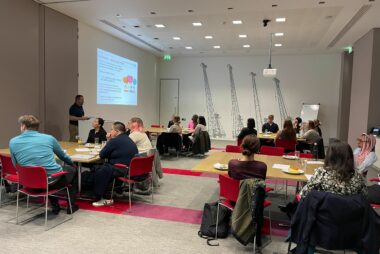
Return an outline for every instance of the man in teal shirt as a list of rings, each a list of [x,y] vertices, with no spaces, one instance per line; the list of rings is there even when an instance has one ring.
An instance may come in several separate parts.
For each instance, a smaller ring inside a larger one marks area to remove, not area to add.
[[[70,157],[63,151],[58,142],[53,136],[38,132],[39,125],[39,121],[34,115],[24,115],[19,118],[20,128],[21,134],[11,139],[9,145],[12,160],[14,165],[18,164],[22,166],[41,166],[45,168],[48,176],[49,188],[62,188],[68,184],[72,184],[69,189],[73,212],[79,209],[75,202],[75,196],[77,192],[77,170],[73,167],[74,165]],[[49,197],[52,207],[52,211],[56,214],[59,212],[60,208],[57,197]],[[66,170],[67,174],[57,177],[52,177],[49,175]],[[61,160],[67,164],[62,167],[55,159],[55,155]],[[69,207],[66,212],[70,213]]]

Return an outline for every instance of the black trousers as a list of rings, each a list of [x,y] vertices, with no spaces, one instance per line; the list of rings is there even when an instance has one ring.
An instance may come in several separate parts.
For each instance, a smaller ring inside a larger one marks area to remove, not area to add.
[[[380,185],[377,184],[375,185],[368,186],[368,196],[367,198],[370,203],[375,204],[380,204]]]
[[[70,184],[69,189],[69,193],[72,206],[74,204],[75,204],[76,195],[78,192],[78,180],[77,173],[78,175],[77,169],[71,166],[67,165],[66,165],[64,166],[63,167],[63,171],[67,172],[67,174],[61,176],[54,182],[50,184],[49,183],[49,188],[52,189],[60,189]],[[49,196],[49,199],[52,205],[58,205],[58,199],[57,197]]]

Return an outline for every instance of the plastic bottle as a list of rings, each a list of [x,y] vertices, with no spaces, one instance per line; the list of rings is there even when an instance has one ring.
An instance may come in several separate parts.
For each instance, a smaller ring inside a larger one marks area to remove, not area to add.
[[[312,152],[314,160],[317,160],[318,158],[318,147],[317,143],[314,143]]]

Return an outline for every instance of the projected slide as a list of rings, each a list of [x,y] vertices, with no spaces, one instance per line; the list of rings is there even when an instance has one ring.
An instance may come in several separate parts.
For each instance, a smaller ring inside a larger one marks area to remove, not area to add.
[[[137,105],[138,79],[138,63],[117,55],[111,53],[98,48],[97,51],[97,104],[124,105]]]

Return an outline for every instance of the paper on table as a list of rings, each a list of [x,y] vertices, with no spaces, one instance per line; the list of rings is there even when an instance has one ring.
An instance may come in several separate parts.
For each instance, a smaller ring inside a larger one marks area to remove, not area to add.
[[[90,159],[95,157],[95,155],[81,154],[75,154],[71,156],[70,155],[71,159],[80,159],[85,160]]]
[[[322,165],[325,163],[322,161],[309,160],[308,159],[307,164],[314,164],[318,165],[318,164]]]
[[[305,174],[305,176],[309,182],[310,178],[314,175],[311,174]]]
[[[92,151],[88,148],[75,148],[75,151],[80,152],[89,152]]]
[[[288,170],[290,167],[290,165],[282,164],[273,164],[273,166],[271,167],[278,169],[284,170]]]

